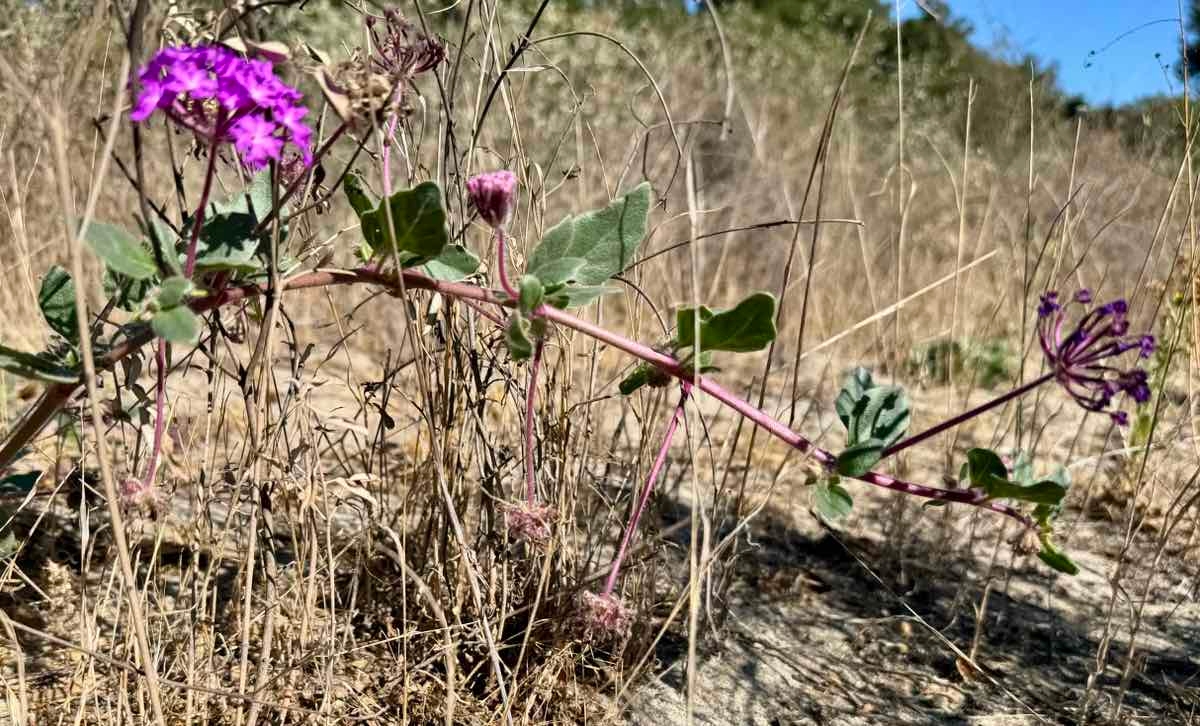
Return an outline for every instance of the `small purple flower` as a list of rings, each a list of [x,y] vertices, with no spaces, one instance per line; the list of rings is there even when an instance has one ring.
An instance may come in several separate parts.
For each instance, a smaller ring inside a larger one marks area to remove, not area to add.
[[[156,110],[161,110],[176,123],[192,131],[207,143],[235,143],[245,165],[252,169],[260,168],[272,160],[280,161],[286,143],[295,147],[306,164],[311,163],[312,130],[300,120],[308,111],[300,103],[302,96],[297,90],[285,84],[275,75],[271,62],[266,60],[247,60],[223,45],[169,47],[160,50],[139,73],[140,88],[129,117],[136,122],[146,121]]]
[[[517,181],[516,175],[507,170],[479,174],[467,181],[467,190],[472,203],[489,226],[496,228],[505,225],[511,215],[514,204],[515,192]]]
[[[1090,309],[1092,296],[1089,290],[1080,290],[1066,306],[1059,304],[1059,295],[1052,291],[1043,295],[1039,309],[1038,333],[1040,344],[1058,382],[1086,410],[1101,412],[1108,408],[1117,394],[1124,393],[1138,403],[1145,403],[1151,396],[1146,371],[1135,368],[1124,370],[1109,364],[1113,358],[1136,349],[1140,358],[1146,358],[1153,354],[1155,342],[1151,335],[1129,336],[1128,304],[1121,299]],[[1070,332],[1065,332],[1068,312],[1072,304],[1080,305],[1085,311]],[[1122,410],[1108,413],[1117,425],[1126,425],[1129,417]]]
[[[246,165],[252,168],[258,168],[264,165],[272,158],[279,158],[284,142],[275,133],[278,128],[276,124],[261,117],[253,115],[240,118],[231,127],[230,134],[238,151]]]
[[[627,637],[632,620],[632,613],[617,596],[610,594],[598,594],[585,591],[581,597],[582,619],[585,636],[591,640],[604,641],[620,641]]]

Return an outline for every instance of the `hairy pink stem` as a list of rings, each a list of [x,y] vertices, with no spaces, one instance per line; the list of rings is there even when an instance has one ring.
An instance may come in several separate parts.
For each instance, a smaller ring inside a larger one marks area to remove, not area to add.
[[[212,183],[215,176],[215,168],[217,156],[217,138],[215,135],[209,150],[208,160],[205,178],[199,203],[193,222],[192,233],[188,244],[184,269],[184,276],[190,279],[193,274],[197,256],[198,240],[205,218],[205,212],[212,187]]]
[[[156,357],[157,376],[156,381],[157,385],[155,409],[155,423],[150,456],[145,474],[143,478],[143,486],[146,490],[153,485],[155,481],[165,428],[166,355],[165,351],[166,345],[165,340],[160,338],[157,342]]]
[[[143,481],[143,487],[150,488],[155,481],[165,431],[166,341],[159,338],[156,351],[157,383],[155,414],[155,424],[149,459]],[[187,247],[184,274],[189,279],[193,276],[198,250],[198,241],[205,219],[205,210],[211,193],[217,157],[217,138],[215,134],[209,149],[205,177],[199,203],[194,217],[192,231]],[[166,254],[175,254],[173,250],[168,250]]]
[[[525,450],[526,499],[530,505],[536,504],[536,483],[534,455],[535,402],[538,373],[541,365],[544,348],[544,338],[538,338],[535,347],[531,363],[528,388],[526,400],[524,442]]]
[[[514,301],[518,299],[518,293],[512,284],[507,272],[505,230],[503,225],[498,225],[495,229],[496,244],[497,252],[497,268],[498,276],[501,287],[508,296]]]
[[[386,135],[383,141],[383,146],[381,154],[382,176],[382,186],[383,194],[385,199],[390,199],[392,191],[390,162],[391,158],[391,148],[396,126],[398,121],[398,115],[392,114],[387,124]]]
[[[626,527],[603,590],[601,594],[605,596],[612,595],[622,563],[642,515],[648,503],[649,497],[664,466],[674,434],[683,415],[686,402],[691,390],[691,384],[684,382],[679,400],[669,421],[659,450],[633,513]]]
[[[1022,395],[1055,378],[1056,372],[1052,371],[1042,376],[967,411],[956,415],[924,431],[909,437],[885,449],[881,454],[881,458],[886,458],[961,424]]]
[[[647,362],[685,382],[693,381],[694,372],[677,361],[646,346],[601,328],[555,308],[543,306],[537,312],[548,320],[596,338]],[[829,468],[836,461],[836,457],[708,378],[699,376],[698,387],[789,445]],[[986,508],[1014,519],[1029,529],[1036,529],[1035,523],[1017,509],[995,501],[988,501],[985,493],[976,490],[935,488],[907,482],[869,471],[856,479],[879,487],[920,497]],[[39,402],[23,418],[6,440],[0,452],[0,467],[7,465],[66,403],[81,383],[75,382],[49,385]],[[305,273],[287,280],[282,286],[284,290],[366,283],[397,288],[396,277],[370,268],[354,270],[322,270]],[[515,300],[502,298],[492,291],[469,284],[437,281],[413,271],[402,271],[406,288],[430,290],[454,298],[510,307],[517,305]],[[250,285],[228,288],[189,304],[194,311],[200,313],[265,293],[265,286]],[[151,340],[154,334],[144,329],[111,349],[97,361],[97,369],[107,369]]]

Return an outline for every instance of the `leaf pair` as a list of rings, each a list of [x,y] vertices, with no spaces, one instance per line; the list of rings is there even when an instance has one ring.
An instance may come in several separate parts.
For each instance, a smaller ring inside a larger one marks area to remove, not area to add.
[[[836,468],[841,475],[856,477],[866,474],[881,460],[883,452],[906,434],[911,417],[909,399],[900,386],[877,384],[867,369],[859,367],[853,370],[838,395],[835,405],[839,418],[847,430],[847,448],[837,457]]]

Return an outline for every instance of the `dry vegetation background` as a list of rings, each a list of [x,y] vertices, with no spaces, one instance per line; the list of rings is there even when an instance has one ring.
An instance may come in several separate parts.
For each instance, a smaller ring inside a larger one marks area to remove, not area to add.
[[[757,288],[782,293],[781,335],[772,355],[729,361],[718,378],[831,448],[841,439],[832,403],[847,368],[860,363],[910,389],[918,430],[1041,369],[1029,347],[1034,302],[1042,289],[1084,286],[1131,299],[1134,319],[1176,353],[1153,402],[1153,437],[1132,438],[1048,387],[890,464],[898,474],[935,485],[955,473],[970,444],[1031,452],[1041,472],[1068,464],[1074,480],[1059,538],[1084,571],[1069,579],[1014,551],[1012,522],[971,508],[933,508],[852,482],[855,514],[831,528],[809,512],[810,463],[701,396],[692,406],[619,591],[637,612],[631,638],[619,644],[588,642],[577,621],[579,593],[597,587],[675,400],[669,389],[620,398],[615,385],[631,361],[579,335],[554,333],[538,403],[539,490],[563,515],[544,550],[509,541],[501,513],[520,489],[525,368],[511,364],[493,324],[454,302],[415,293],[409,302],[360,288],[290,293],[268,341],[267,396],[248,400],[240,379],[264,330],[256,306],[220,314],[228,336],[173,353],[167,448],[158,509],[127,512],[139,591],[124,588],[96,473],[94,435],[106,436],[118,478],[141,472],[148,438],[136,415],[92,422],[81,395],[23,456],[17,470],[43,472],[33,493],[0,491],[0,718],[16,723],[149,723],[152,709],[129,626],[128,598],[141,597],[169,723],[979,723],[1193,723],[1200,700],[1197,479],[1191,318],[1196,184],[1186,148],[1191,110],[1184,102],[1132,132],[1060,111],[1051,74],[983,66],[980,76],[947,73],[944,58],[888,63],[895,27],[878,16],[855,54],[854,34],[791,27],[736,4],[720,16],[548,7],[484,118],[484,99],[537,11],[537,4],[482,1],[439,8],[421,2],[398,7],[447,42],[449,61],[420,82],[396,157],[400,187],[433,178],[446,190],[453,231],[488,261],[488,232],[466,210],[463,183],[469,174],[506,166],[522,178],[514,229],[517,266],[548,227],[648,178],[661,202],[628,283],[591,315],[642,342],[664,342],[672,307],[698,298],[719,307]],[[18,75],[0,80],[0,339],[33,350],[50,341],[36,304],[39,275],[67,256],[58,193],[65,184],[79,214],[91,189],[124,48],[128,6],[3,3],[2,55]],[[354,4],[315,2],[213,12],[152,3],[146,44],[195,40],[237,16],[236,33],[290,44],[297,60],[288,71],[318,111],[320,94],[300,72],[312,48],[342,59],[366,41]],[[146,134],[149,196],[178,218],[177,192],[194,201],[204,167],[189,138],[154,121]],[[308,266],[351,265],[358,225],[340,193],[296,223],[292,251]],[[378,137],[362,128],[324,160],[328,184],[350,163],[378,190]],[[133,227],[138,197],[115,160],[101,184],[96,218]],[[0,415],[10,427],[37,395],[37,386],[0,374]],[[55,173],[48,111],[65,107],[70,178]],[[127,169],[134,155],[125,130],[113,153]],[[88,289],[95,306],[104,303],[95,265]],[[697,226],[694,245],[687,208],[690,175]],[[103,376],[102,396],[115,398],[113,376]]]

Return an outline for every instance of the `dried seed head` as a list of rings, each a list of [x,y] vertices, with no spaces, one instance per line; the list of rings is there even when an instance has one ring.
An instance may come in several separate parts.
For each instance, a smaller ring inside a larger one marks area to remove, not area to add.
[[[547,541],[550,537],[555,514],[555,510],[549,505],[522,503],[509,506],[505,514],[506,524],[511,538],[538,544]]]
[[[621,641],[627,637],[632,623],[632,611],[615,595],[584,592],[581,597],[580,605],[585,638],[596,641]]]

